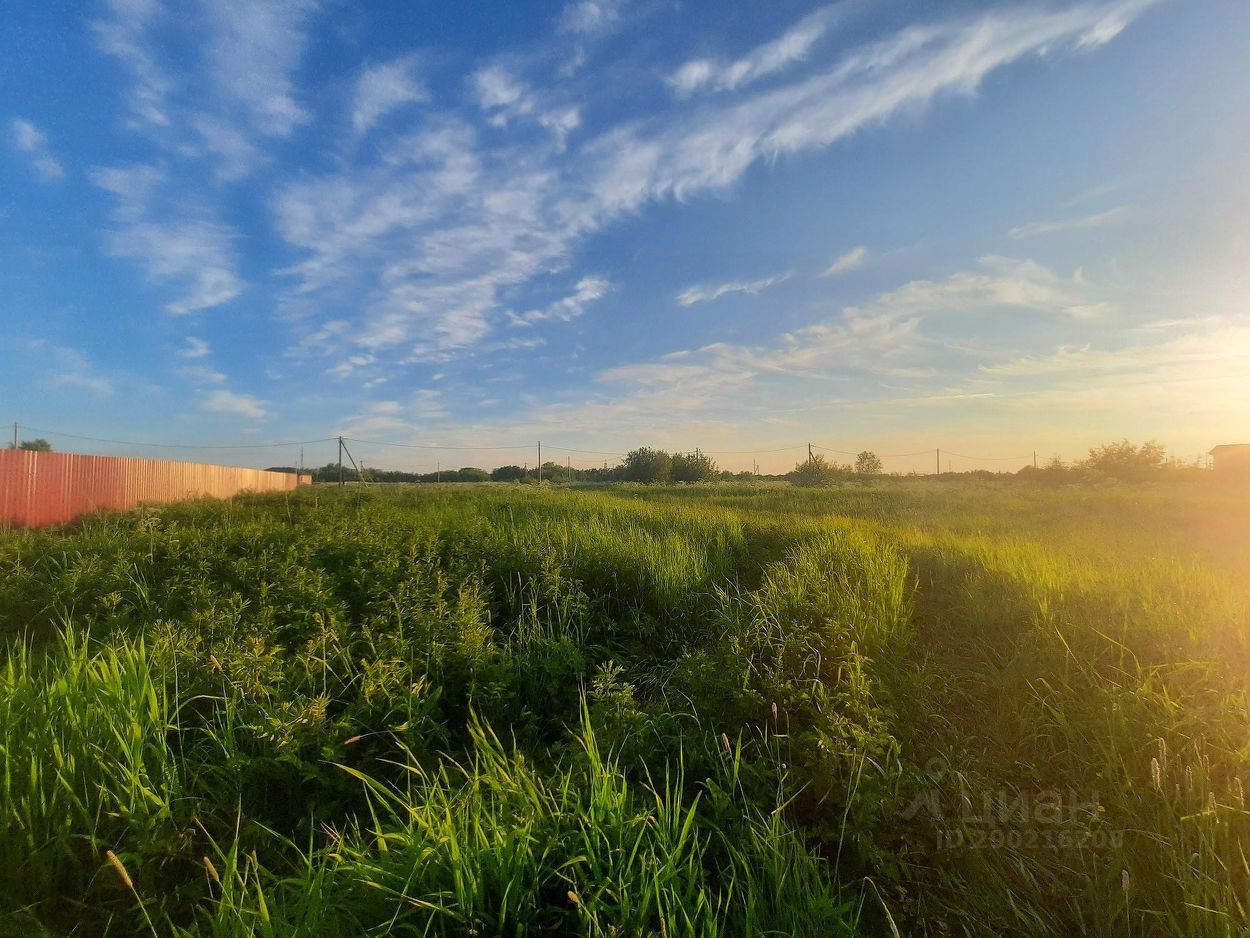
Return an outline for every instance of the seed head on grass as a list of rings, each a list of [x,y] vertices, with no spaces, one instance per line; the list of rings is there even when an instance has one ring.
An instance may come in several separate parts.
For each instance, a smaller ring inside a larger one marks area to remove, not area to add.
[[[106,859],[116,872],[118,876],[127,889],[135,892],[135,885],[122,861],[111,849],[106,851]]]

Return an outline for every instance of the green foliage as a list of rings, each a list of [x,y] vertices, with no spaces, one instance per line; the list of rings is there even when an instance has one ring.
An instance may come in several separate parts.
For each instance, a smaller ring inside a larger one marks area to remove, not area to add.
[[[1249,507],[1236,494],[1172,482],[1051,488],[1009,480],[881,483],[804,490],[766,482],[696,486],[627,486],[592,492],[533,486],[324,487],[99,515],[66,529],[0,535],[0,934],[238,936],[397,934],[1104,934],[1231,935],[1250,930],[1250,828],[1243,790],[1250,754]],[[1040,820],[1000,807],[1033,803],[1051,791],[1089,807]]]
[[[623,463],[625,480],[649,484],[668,482],[670,478],[673,462],[672,457],[667,452],[645,447],[628,452]]]
[[[714,480],[718,477],[719,471],[714,460],[706,454],[698,451],[692,453],[680,453],[672,455],[671,472],[670,477],[672,482],[705,482]]]
[[[856,473],[864,476],[868,476],[880,474],[883,470],[883,465],[881,459],[874,453],[870,451],[862,451],[857,455],[854,467]]]
[[[494,481],[508,482],[511,481],[518,481],[526,476],[526,471],[523,467],[514,465],[507,465],[492,470],[489,477]]]
[[[797,464],[795,468],[787,477],[794,485],[802,487],[813,487],[828,486],[846,478],[849,474],[848,469],[835,463],[828,461],[823,454],[816,453],[811,455],[806,461]]]
[[[49,441],[42,438],[38,438],[33,440],[22,440],[16,448],[23,451],[44,452],[52,452],[53,448]],[[13,445],[9,444],[7,449],[14,449]]]
[[[1127,440],[1092,447],[1083,467],[1118,479],[1137,482],[1156,474],[1164,467],[1166,452],[1162,445],[1152,440],[1136,446]]]

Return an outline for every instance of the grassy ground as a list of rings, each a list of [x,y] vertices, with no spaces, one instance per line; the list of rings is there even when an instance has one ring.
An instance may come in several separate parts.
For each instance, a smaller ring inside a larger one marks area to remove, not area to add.
[[[0,935],[564,935],[1240,935],[1250,930],[1250,826],[1242,784],[1250,757],[1250,502],[1246,492],[1175,485],[1047,489],[1022,483],[888,483],[815,491],[751,485],[570,491],[506,486],[315,490],[94,517],[71,529],[0,536]]]

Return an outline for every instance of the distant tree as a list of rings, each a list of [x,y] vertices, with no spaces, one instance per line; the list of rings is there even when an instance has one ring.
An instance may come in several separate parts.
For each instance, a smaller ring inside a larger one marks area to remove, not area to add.
[[[864,451],[857,454],[855,465],[855,473],[862,475],[876,475],[881,473],[883,469],[883,465],[881,459],[874,453],[870,451]]]
[[[463,467],[451,474],[449,481],[468,482],[481,482],[490,481],[491,476],[486,470],[475,467]]]
[[[490,478],[495,481],[508,482],[517,481],[525,477],[526,473],[525,469],[520,466],[512,465],[497,467],[490,474]]]
[[[831,463],[821,454],[813,454],[809,459],[796,465],[795,469],[787,476],[794,485],[805,487],[811,487],[831,485],[846,475],[847,469],[835,463]]]
[[[643,447],[627,453],[624,462],[624,473],[626,480],[651,484],[669,482],[672,468],[672,457],[665,451]]]
[[[339,464],[331,462],[322,467],[312,470],[315,482],[337,482],[339,478]],[[359,474],[349,465],[344,465],[342,476],[344,481],[354,482],[359,481]]]
[[[1027,465],[1018,471],[1017,475],[1038,482],[1053,484],[1059,484],[1076,479],[1078,471],[1064,462],[1059,456],[1054,455],[1041,468],[1031,465]]]
[[[1090,449],[1088,458],[1082,464],[1083,468],[1126,481],[1139,481],[1156,474],[1165,467],[1166,449],[1156,441],[1151,440],[1137,446],[1125,439]]]
[[[718,477],[718,469],[714,460],[707,455],[700,452],[686,454],[674,454],[671,459],[671,480],[675,482],[693,482],[710,481]]]
[[[49,441],[42,438],[38,438],[33,440],[22,440],[17,448],[22,451],[43,452],[52,452],[53,448]],[[9,444],[8,449],[13,449],[12,444]]]

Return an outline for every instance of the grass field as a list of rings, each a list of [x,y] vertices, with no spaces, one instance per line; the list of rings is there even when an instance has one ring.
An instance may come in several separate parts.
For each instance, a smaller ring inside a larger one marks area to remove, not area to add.
[[[1250,499],[1245,492],[1178,484],[1049,488],[1018,483],[892,482],[815,491],[763,485],[568,490],[506,485],[311,490],[94,517],[68,530],[0,534],[0,935],[833,935],[1243,935],[1250,929],[1250,823],[1241,782],[1250,767]]]

